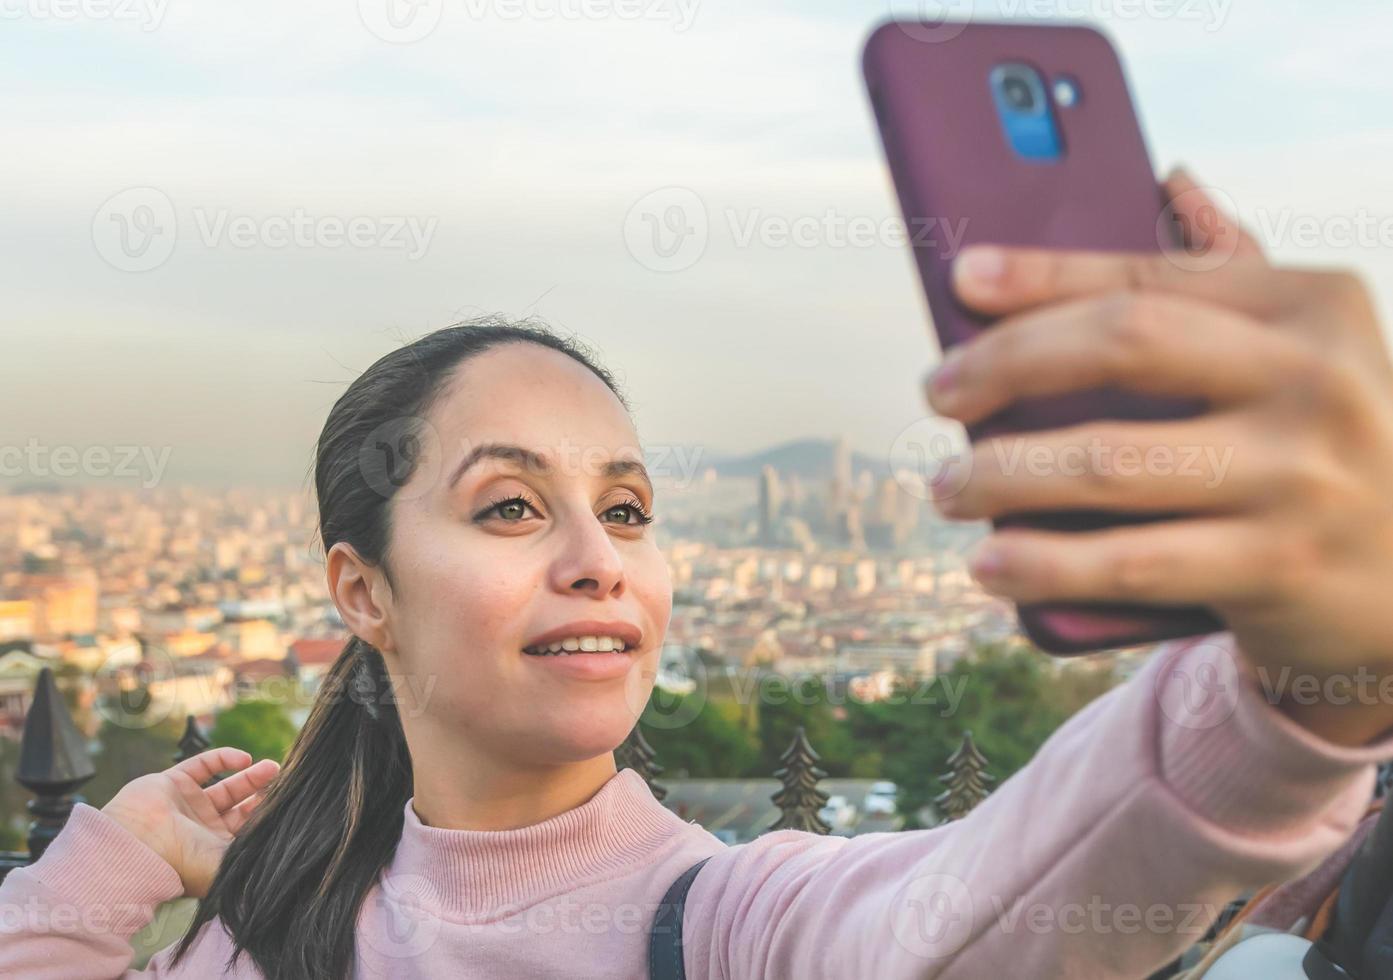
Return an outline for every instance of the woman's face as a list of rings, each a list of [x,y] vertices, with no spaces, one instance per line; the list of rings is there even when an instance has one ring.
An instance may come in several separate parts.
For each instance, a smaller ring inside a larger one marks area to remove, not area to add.
[[[394,652],[388,658],[408,732],[417,724],[407,717],[414,709],[425,724],[467,740],[471,749],[515,763],[558,764],[589,759],[613,749],[625,738],[649,698],[671,610],[670,570],[641,517],[653,514],[653,492],[644,471],[637,434],[622,404],[599,378],[565,354],[531,343],[511,343],[462,363],[428,416],[417,469],[392,500],[388,559],[395,583],[388,618]],[[637,646],[619,655],[532,656],[522,651],[537,637],[582,621],[624,624],[638,636]],[[587,674],[602,665],[608,663],[604,677]]]

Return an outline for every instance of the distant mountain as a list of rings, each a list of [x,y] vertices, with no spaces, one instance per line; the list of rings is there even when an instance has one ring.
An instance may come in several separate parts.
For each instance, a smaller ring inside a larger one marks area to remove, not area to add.
[[[796,475],[803,480],[830,480],[833,476],[836,441],[825,439],[806,439],[791,441],[745,455],[705,455],[701,466],[714,468],[721,477],[758,477],[764,465],[771,465],[783,476]],[[863,470],[870,470],[876,480],[890,475],[889,460],[853,451],[851,457],[853,478]]]

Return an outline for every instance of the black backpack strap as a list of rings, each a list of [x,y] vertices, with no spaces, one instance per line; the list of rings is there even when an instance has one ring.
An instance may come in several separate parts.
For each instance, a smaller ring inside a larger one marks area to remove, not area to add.
[[[656,912],[650,937],[649,952],[649,980],[686,980],[683,956],[682,923],[686,895],[697,874],[710,857],[706,857],[690,867],[672,883],[663,898]]]

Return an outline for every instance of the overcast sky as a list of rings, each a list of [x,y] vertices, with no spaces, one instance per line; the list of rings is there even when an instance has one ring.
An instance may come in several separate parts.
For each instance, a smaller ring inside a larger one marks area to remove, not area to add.
[[[796,437],[846,435],[859,451],[882,453],[921,409],[916,379],[936,358],[908,254],[892,242],[846,245],[836,238],[836,221],[886,222],[896,211],[860,86],[858,51],[868,29],[891,10],[884,0],[421,0],[389,17],[388,0],[236,0],[0,0],[5,151],[1,156],[0,446],[169,448],[165,480],[300,485],[327,408],[356,373],[400,342],[473,313],[537,314],[596,345],[632,396],[644,442],[742,452]],[[1185,160],[1202,179],[1223,188],[1283,261],[1358,266],[1376,288],[1386,324],[1393,319],[1393,73],[1387,71],[1393,7],[1373,0],[1311,4],[1265,0],[1006,0],[977,6],[978,15],[1065,12],[1102,24],[1122,48],[1158,169]],[[707,219],[700,254],[654,252],[648,215],[669,216],[695,199]],[[749,229],[832,216],[813,246],[741,240]],[[1343,245],[1340,228],[1364,215],[1364,244]],[[1313,246],[1297,228],[1323,228]]]

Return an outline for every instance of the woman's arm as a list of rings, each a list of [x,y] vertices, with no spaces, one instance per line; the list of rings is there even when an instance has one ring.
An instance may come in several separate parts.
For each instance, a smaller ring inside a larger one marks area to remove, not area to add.
[[[183,883],[173,867],[118,823],[94,807],[78,803],[65,826],[36,864],[11,871],[0,886],[0,976],[40,980],[109,980],[113,978],[204,978],[218,975],[200,942],[176,971],[167,969],[163,951],[142,971],[128,969],[133,957],[131,938],[161,913],[161,905],[184,894]]]
[[[1355,827],[1371,796],[1375,762],[1393,757],[1393,739],[1353,749],[1323,741],[1283,716],[1238,659],[1230,633],[1192,640],[1163,644],[1133,679],[1089,705],[1053,734],[1030,764],[1004,783],[966,819],[937,829],[841,838],[778,831],[713,856],[698,876],[689,895],[684,925],[687,976],[717,980],[845,978],[976,980],[999,978],[1134,978],[1146,976],[1200,939],[1227,902],[1248,888],[1303,873],[1340,844]]]
[[[221,976],[231,944],[216,921],[208,923],[178,968],[168,967],[170,949],[158,953],[143,972],[128,970],[133,956],[130,938],[152,921],[160,904],[185,895],[204,895],[228,842],[250,816],[265,786],[279,769],[274,761],[255,762],[242,750],[219,748],[202,752],[162,772],[143,776],[126,785],[102,810],[78,803],[61,831],[34,865],[12,871],[0,885],[0,977],[30,980],[110,980],[114,978],[199,978]],[[228,770],[235,774],[204,788],[216,773]],[[252,971],[228,976],[257,976]]]

